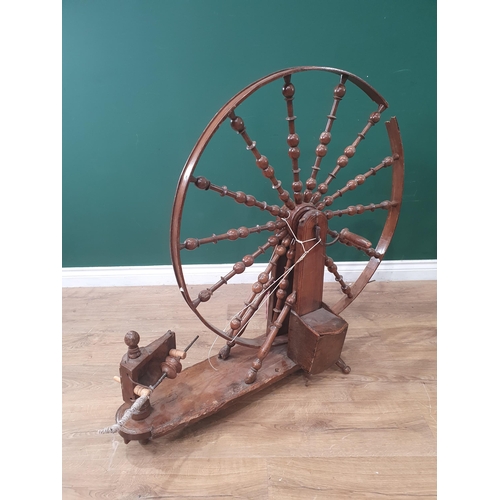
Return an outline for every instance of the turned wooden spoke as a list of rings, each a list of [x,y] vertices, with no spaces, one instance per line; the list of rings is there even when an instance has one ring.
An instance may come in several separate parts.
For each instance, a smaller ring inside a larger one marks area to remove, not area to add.
[[[372,212],[378,209],[388,210],[390,208],[399,205],[396,201],[385,200],[380,203],[376,204],[372,203],[367,205],[363,205],[359,204],[350,206],[345,209],[337,210],[333,211],[331,210],[327,210],[324,212],[326,216],[329,220],[335,217],[340,217],[344,215],[348,215],[350,216],[362,214],[368,211]]]
[[[193,238],[187,238],[180,246],[181,249],[193,250],[204,244],[212,243],[216,244],[220,241],[227,240],[233,241],[240,238],[246,238],[249,234],[260,233],[263,231],[274,231],[282,228],[286,226],[286,223],[282,220],[275,221],[270,221],[263,225],[259,225],[249,228],[243,226],[237,229],[230,229],[226,232],[218,235],[214,234],[212,236],[199,239]]]
[[[280,198],[291,211],[295,208],[295,204],[291,199],[288,191],[283,189],[281,181],[277,179],[274,174],[274,168],[268,164],[269,162],[266,156],[261,155],[256,146],[256,142],[251,140],[246,131],[244,123],[240,117],[236,116],[233,109],[228,116],[230,119],[231,127],[243,138],[247,145],[247,149],[250,150],[256,159],[257,166],[261,169],[264,176],[270,179],[273,188],[277,191]]]
[[[338,269],[336,265],[333,260],[329,257],[325,256],[325,265],[330,273],[331,273],[335,276],[335,280],[338,282],[341,287],[342,292],[349,298],[352,298],[352,292],[350,287],[344,282],[343,277],[339,274]]]
[[[192,302],[195,308],[202,302],[206,302],[210,299],[214,292],[236,275],[244,272],[246,268],[251,266],[257,257],[263,254],[269,247],[278,245],[281,239],[287,234],[287,230],[283,229],[277,234],[269,237],[266,243],[258,248],[254,253],[244,256],[241,261],[238,262],[233,265],[233,270],[224,276],[221,276],[220,280],[209,288],[203,290],[198,294],[198,298]]]
[[[229,325],[231,330],[227,333],[232,340],[228,340],[226,344],[219,352],[219,357],[223,359],[227,359],[230,353],[231,348],[235,345],[236,339],[242,335],[251,319],[260,306],[269,288],[276,282],[270,276],[271,271],[275,268],[280,257],[286,253],[291,240],[290,236],[285,236],[279,245],[276,246],[273,254],[265,270],[259,274],[258,279],[252,286],[252,292],[249,298],[245,303],[245,307],[236,315],[232,318]]]
[[[327,192],[329,184],[336,176],[339,170],[347,165],[349,161],[349,159],[353,157],[359,144],[365,137],[371,127],[380,121],[381,113],[386,109],[384,105],[379,105],[378,110],[370,115],[367,124],[364,128],[360,134],[359,132],[355,141],[344,149],[344,154],[339,157],[333,170],[328,175],[325,181],[319,185],[317,190],[311,198],[312,203],[316,203],[320,200],[321,196]]]
[[[286,254],[287,258],[283,273],[285,276],[280,280],[278,288],[276,292],[276,303],[273,309],[273,315],[272,322],[276,321],[277,318],[281,312],[283,307],[284,302],[287,296],[287,292],[289,284],[290,283],[287,274],[295,259],[295,242],[290,247]]]
[[[231,330],[228,335],[234,339],[242,335],[248,323],[258,309],[268,290],[276,282],[269,275],[281,256],[284,255],[290,242],[288,235],[283,241],[281,245],[277,245],[274,253],[265,271],[259,274],[258,279],[252,286],[252,293],[249,298],[245,303],[245,308],[232,318],[230,324]],[[230,351],[223,347],[221,357],[226,358]],[[227,342],[227,347],[231,348],[235,345],[235,340]]]
[[[345,228],[339,233],[335,231],[329,229],[327,230],[328,234],[334,238],[334,242],[338,241],[343,244],[347,246],[355,248],[358,250],[363,252],[370,257],[374,257],[379,259],[384,255],[381,253],[376,251],[371,245],[371,243],[367,244],[363,242],[360,244],[358,244],[360,237],[362,240],[369,241],[359,236],[349,232],[347,228]],[[351,235],[356,236],[356,239],[351,238],[347,237],[347,232]]]
[[[269,353],[273,342],[275,339],[286,317],[296,302],[297,294],[294,290],[286,299],[285,305],[276,320],[272,324],[268,330],[266,338],[264,342],[258,351],[256,359],[254,360],[250,369],[244,381],[248,384],[255,382],[257,373],[262,366],[262,362]]]
[[[200,176],[201,177],[191,177],[190,182],[194,183],[197,188],[204,190],[210,190],[218,193],[222,197],[226,196],[231,198],[238,203],[248,206],[254,206],[260,208],[258,209],[269,211],[273,216],[288,217],[289,213],[285,208],[281,208],[276,205],[268,205],[265,201],[263,202],[256,200],[254,196],[248,195],[241,191],[234,191],[230,190],[225,186],[219,186],[212,183],[204,177]]]
[[[398,159],[398,155],[386,157],[382,162],[375,167],[370,168],[365,174],[361,174],[357,176],[353,179],[348,181],[343,188],[338,190],[330,196],[326,196],[321,202],[316,205],[319,210],[323,210],[325,206],[331,205],[333,201],[337,198],[342,196],[345,192],[356,189],[360,185],[364,183],[366,179],[374,175],[381,169],[392,165],[394,161]]]
[[[245,308],[231,319],[229,336],[234,339],[242,335],[248,323],[260,306],[267,293],[268,288],[272,285],[273,281],[269,281],[265,283],[256,282],[263,286],[259,287],[261,291],[257,293],[252,293],[250,300],[245,303]],[[235,340],[231,341],[228,341],[227,345],[232,348],[235,344]]]
[[[284,76],[284,85],[282,89],[282,92],[287,104],[287,117],[289,132],[287,139],[287,143],[289,147],[288,154],[292,161],[292,167],[293,179],[292,188],[294,192],[294,200],[297,205],[302,203],[303,199],[302,191],[303,185],[299,178],[300,169],[298,165],[298,159],[300,155],[300,150],[298,146],[299,142],[299,137],[295,130],[295,121],[296,117],[293,110],[293,100],[295,91],[295,87],[291,82],[291,75]]]
[[[340,102],[344,96],[346,91],[345,83],[347,79],[346,75],[341,75],[340,83],[335,88],[333,93],[334,97],[334,101],[329,115],[327,115],[327,122],[324,130],[320,135],[319,140],[319,144],[316,149],[316,159],[312,169],[311,175],[306,184],[306,190],[304,194],[304,201],[309,202],[312,196],[312,192],[315,188],[317,183],[316,178],[319,171],[322,159],[327,153],[327,146],[331,139],[331,129],[336,117],[337,110]]]
[[[248,300],[245,303],[245,308],[239,314],[245,314],[247,308],[251,306],[255,299],[263,290],[267,290],[274,282],[270,276],[271,273],[276,266],[279,258],[287,253],[288,246],[290,245],[291,238],[287,235],[281,242],[280,244],[276,245],[272,256],[265,270],[259,274],[258,279],[252,286],[252,293]],[[231,327],[233,331],[232,337],[235,332],[233,327]]]

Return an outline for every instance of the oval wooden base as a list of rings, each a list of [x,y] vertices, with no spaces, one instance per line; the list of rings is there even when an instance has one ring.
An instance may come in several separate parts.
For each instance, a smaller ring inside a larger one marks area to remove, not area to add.
[[[235,346],[227,360],[221,360],[217,355],[211,358],[211,363],[217,370],[212,369],[208,359],[182,371],[175,379],[163,381],[151,396],[152,413],[143,420],[128,420],[119,432],[126,444],[132,440],[146,441],[150,438],[160,437],[207,417],[228,406],[239,398],[262,389],[280,380],[295,371],[299,370],[300,366],[287,357],[287,344],[274,347],[266,358],[255,382],[247,385],[244,379],[255,356],[255,350]],[[129,405],[123,404],[116,413],[116,421],[122,417]]]

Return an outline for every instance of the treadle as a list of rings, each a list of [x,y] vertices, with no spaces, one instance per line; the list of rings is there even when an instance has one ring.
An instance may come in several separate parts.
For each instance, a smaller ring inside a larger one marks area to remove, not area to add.
[[[173,380],[168,379],[161,383],[154,392],[151,399],[152,412],[147,418],[138,421],[131,419],[126,422],[119,432],[126,442],[130,440],[145,440],[162,436],[216,413],[244,395],[258,391],[280,380],[295,371],[299,370],[300,366],[287,357],[287,345],[283,344],[272,348],[256,380],[251,386],[244,382],[246,372],[255,356],[255,350],[236,346],[231,352],[231,356],[224,361],[215,356],[210,360],[216,371],[211,367],[208,359],[184,370]],[[131,405],[123,404],[116,413],[116,422],[120,419],[125,411]]]

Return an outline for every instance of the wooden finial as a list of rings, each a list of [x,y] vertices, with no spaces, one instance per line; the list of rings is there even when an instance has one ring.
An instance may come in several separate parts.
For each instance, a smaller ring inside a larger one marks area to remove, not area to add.
[[[137,358],[141,355],[141,351],[138,346],[140,339],[139,334],[135,331],[128,331],[124,338],[124,341],[128,347],[128,358],[133,359]]]

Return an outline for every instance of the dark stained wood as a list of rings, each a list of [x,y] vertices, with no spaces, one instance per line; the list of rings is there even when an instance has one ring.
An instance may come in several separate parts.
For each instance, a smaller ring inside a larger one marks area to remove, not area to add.
[[[199,292],[197,299],[196,299],[191,302],[195,309],[201,302],[207,302],[218,289],[224,285],[226,285],[230,279],[234,277],[235,275],[243,273],[247,267],[251,266],[254,262],[256,257],[263,254],[271,247],[275,247],[286,234],[286,230],[283,230],[275,236],[269,237],[267,242],[263,245],[258,247],[256,251],[249,255],[243,257],[242,261],[235,263],[232,270],[224,276],[212,286]],[[232,340],[225,334],[220,335],[228,340]]]
[[[312,169],[311,175],[307,181],[306,185],[307,189],[304,193],[304,201],[310,202],[315,188],[317,184],[316,178],[320,168],[322,158],[326,155],[328,150],[327,147],[331,139],[331,131],[333,123],[336,119],[336,115],[339,104],[346,92],[345,83],[347,79],[346,75],[341,75],[340,83],[335,88],[333,93],[334,99],[333,105],[331,110],[327,117],[327,123],[324,130],[320,135],[319,140],[320,144],[316,147],[316,159]]]
[[[401,207],[404,181],[404,156],[402,143],[398,123],[394,116],[386,123],[386,127],[388,134],[392,153],[391,158],[392,178],[391,203],[383,206],[388,210],[387,218],[378,243],[376,247],[377,256],[373,255],[367,265],[351,288],[352,292],[352,297],[344,297],[331,306],[333,311],[337,314],[339,314],[352,303],[355,298],[360,294],[377,269],[385,254],[394,234],[399,217]],[[387,157],[384,161],[375,168],[381,169],[388,165],[389,161]]]
[[[263,231],[271,231],[273,232],[277,229],[282,229],[286,224],[282,219],[277,221],[270,221],[263,225],[259,225],[249,228],[243,226],[237,229],[230,229],[225,233],[217,235],[213,234],[212,236],[198,239],[199,238],[187,238],[181,246],[182,249],[193,250],[204,244],[213,243],[217,243],[226,239],[233,241],[240,238],[245,238],[254,233],[260,233]]]
[[[214,191],[223,197],[227,197],[231,198],[239,204],[243,204],[250,207],[254,206],[262,210],[266,210],[274,216],[287,217],[289,211],[276,205],[270,205],[265,202],[258,201],[254,196],[248,195],[241,191],[233,191],[227,188],[227,186],[219,186],[214,184],[204,177],[196,177],[198,178],[191,177],[190,182],[200,189]]]
[[[275,177],[275,173],[266,156],[262,155],[256,147],[256,142],[251,140],[246,131],[243,120],[235,115],[233,110],[228,115],[231,121],[231,127],[243,138],[247,145],[247,149],[251,151],[255,157],[257,166],[262,170],[262,174],[271,181],[273,187],[278,193],[280,200],[292,211],[295,207],[295,203],[290,199],[289,192],[283,189],[282,182]]]
[[[338,266],[334,263],[333,259],[329,257],[325,257],[325,265],[330,273],[334,274],[336,280],[339,284],[343,293],[351,299],[352,295],[351,287],[345,283],[342,275],[338,271]]]
[[[271,349],[273,343],[285,319],[294,305],[296,300],[296,292],[293,292],[286,298],[285,305],[278,315],[277,319],[273,321],[266,334],[266,338],[258,351],[256,359],[252,363],[251,367],[245,378],[245,383],[249,384],[253,384],[257,377],[257,373],[262,367],[262,362],[268,355]]]
[[[370,241],[365,238],[361,236],[351,232],[347,228],[343,228],[340,233],[339,236],[340,241],[350,245],[365,249],[365,250],[369,249],[372,245]]]
[[[299,137],[295,129],[295,123],[296,117],[293,110],[293,101],[295,92],[295,88],[291,81],[291,75],[286,75],[284,78],[284,84],[282,89],[282,93],[285,99],[287,106],[287,115],[286,119],[288,123],[289,134],[287,138],[287,143],[289,147],[288,154],[292,161],[292,171],[293,177],[292,188],[294,192],[294,199],[296,204],[302,203],[303,199],[302,191],[303,185],[299,177],[300,169],[298,163],[298,159],[300,156]]]
[[[391,157],[386,157],[384,160],[374,167],[370,168],[365,174],[359,174],[353,179],[348,181],[344,187],[338,190],[330,196],[325,197],[321,203],[317,203],[317,207],[322,210],[326,206],[331,205],[334,200],[340,197],[348,191],[352,191],[364,183],[366,179],[374,175],[383,168],[391,166],[393,163],[395,158]],[[322,189],[318,188],[321,193],[326,193],[327,188]],[[388,208],[385,204],[380,208]],[[320,199],[318,196],[315,201]]]
[[[297,300],[294,309],[298,315],[304,315],[321,307],[323,297],[324,253],[324,243],[326,242],[327,226],[327,220],[325,215],[309,206],[310,210],[298,214],[297,229],[297,239],[305,243],[296,243],[296,249],[295,262],[297,263],[294,269],[293,287],[297,292]],[[306,251],[310,251],[303,260],[299,261]],[[318,235],[322,241],[316,245]]]
[[[176,348],[175,332],[169,331],[162,336],[145,347],[139,349],[138,355],[134,352],[132,359],[130,356],[131,342],[133,347],[137,347],[140,340],[139,334],[136,332],[126,334],[125,341],[129,347],[128,352],[124,355],[120,364],[120,375],[123,400],[130,406],[138,397],[134,392],[137,383],[147,386],[154,384],[162,374],[160,365],[167,357],[170,350]]]
[[[301,316],[292,310],[289,326],[288,356],[297,363],[307,372],[311,374],[317,374],[329,368],[339,360],[348,328],[347,322],[329,311],[323,307]]]

